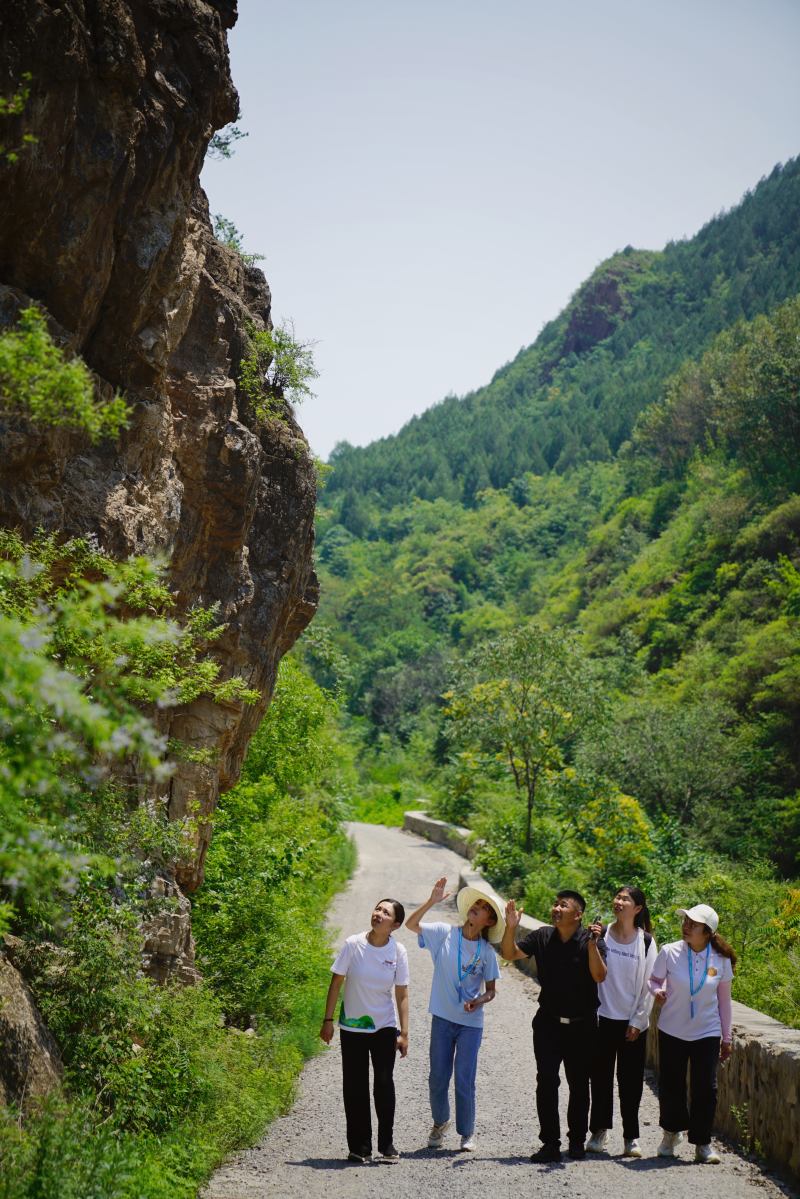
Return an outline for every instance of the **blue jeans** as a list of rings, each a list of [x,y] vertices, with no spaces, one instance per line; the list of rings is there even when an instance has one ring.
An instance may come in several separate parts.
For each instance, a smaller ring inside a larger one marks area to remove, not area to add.
[[[451,1078],[455,1072],[456,1130],[462,1136],[469,1136],[474,1132],[475,1118],[475,1087],[478,1053],[482,1037],[483,1028],[458,1024],[434,1015],[432,1020],[429,1056],[430,1060],[429,1087],[431,1111],[434,1123],[441,1124],[450,1119],[449,1088]]]

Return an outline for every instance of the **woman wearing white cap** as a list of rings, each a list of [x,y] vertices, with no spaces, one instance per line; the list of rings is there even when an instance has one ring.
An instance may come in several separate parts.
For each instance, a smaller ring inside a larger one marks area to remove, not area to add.
[[[695,1161],[715,1165],[721,1160],[710,1144],[717,1094],[717,1065],[730,1056],[732,1047],[731,985],[737,954],[717,932],[719,920],[716,911],[704,903],[688,909],[678,909],[677,914],[683,917],[682,940],[663,946],[653,967],[650,987],[661,1010],[659,1022],[659,1104],[663,1138],[657,1154],[673,1158],[687,1128],[689,1140],[695,1147]],[[687,1106],[687,1069],[691,1065],[689,1096]]]
[[[450,1121],[449,1085],[454,1073],[456,1125],[463,1150],[474,1151],[475,1103],[475,1085],[478,1053],[483,1031],[483,1007],[495,998],[495,982],[499,975],[497,956],[486,941],[500,942],[505,928],[503,911],[498,900],[490,891],[475,887],[463,887],[456,900],[462,924],[455,926],[445,923],[420,923],[428,910],[448,897],[445,878],[440,878],[434,886],[430,896],[407,920],[406,927],[417,934],[420,947],[428,949],[433,958],[434,970],[429,1007],[432,1018],[430,1049],[429,1090],[433,1124],[428,1140],[429,1148],[440,1148]]]

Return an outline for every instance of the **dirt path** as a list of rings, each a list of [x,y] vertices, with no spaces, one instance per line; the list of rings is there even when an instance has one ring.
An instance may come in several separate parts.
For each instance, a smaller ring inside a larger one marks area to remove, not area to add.
[[[476,1153],[460,1153],[455,1132],[440,1151],[426,1149],[430,1118],[427,1096],[428,995],[431,975],[430,954],[417,948],[416,939],[402,929],[398,935],[408,948],[412,982],[409,1056],[395,1067],[398,1106],[394,1139],[403,1157],[399,1164],[347,1165],[338,1044],[311,1061],[305,1067],[293,1112],[275,1121],[258,1147],[237,1155],[216,1173],[204,1194],[205,1199],[318,1199],[479,1199],[528,1199],[534,1192],[538,1199],[661,1199],[777,1199],[794,1193],[731,1151],[725,1151],[722,1166],[695,1166],[685,1145],[680,1160],[672,1163],[648,1156],[638,1161],[620,1158],[622,1145],[619,1127],[612,1132],[611,1155],[551,1166],[532,1165],[527,1159],[538,1143],[534,1101],[534,1068],[530,1027],[537,986],[510,966],[502,970],[497,1000],[488,1008],[478,1074]],[[426,898],[436,877],[445,874],[454,888],[463,859],[445,849],[398,830],[360,824],[351,827],[359,852],[359,867],[351,883],[334,904],[330,922],[345,935],[368,927],[368,917],[376,900],[388,894],[402,901],[409,912]],[[659,1139],[657,1101],[647,1086],[642,1105],[642,1145],[646,1155],[654,1155]],[[449,900],[435,915],[455,922],[455,906]]]

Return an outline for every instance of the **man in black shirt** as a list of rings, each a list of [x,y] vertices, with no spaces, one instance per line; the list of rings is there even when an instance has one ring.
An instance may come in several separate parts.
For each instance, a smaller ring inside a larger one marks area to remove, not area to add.
[[[532,1156],[532,1162],[560,1161],[560,1125],[558,1107],[559,1069],[563,1061],[569,1091],[568,1118],[569,1157],[584,1158],[590,1101],[589,1078],[591,1056],[597,1028],[598,984],[606,978],[604,946],[598,940],[603,928],[595,923],[588,930],[581,927],[586,902],[576,891],[563,890],[558,893],[551,911],[552,925],[531,931],[517,944],[514,936],[523,911],[511,900],[506,907],[506,929],[501,946],[501,956],[508,961],[534,957],[540,986],[539,1007],[533,1019],[533,1043],[537,1069],[536,1099],[542,1145]]]

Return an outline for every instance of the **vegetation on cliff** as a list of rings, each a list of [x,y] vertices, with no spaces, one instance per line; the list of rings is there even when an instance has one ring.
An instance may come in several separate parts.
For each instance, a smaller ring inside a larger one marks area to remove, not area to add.
[[[194,985],[159,984],[142,974],[143,927],[179,916],[179,906],[162,882],[195,847],[197,815],[168,820],[169,781],[175,762],[196,752],[158,732],[160,715],[201,695],[228,705],[253,703],[260,697],[237,676],[223,679],[212,649],[224,631],[213,608],[193,607],[179,622],[162,567],[144,558],[115,562],[90,538],[65,540],[43,531],[28,541],[12,529],[0,532],[0,930],[60,1051],[65,1076],[58,1093],[28,1104],[24,1122],[13,1107],[0,1109],[0,1197],[188,1196],[229,1151],[256,1136],[266,1120],[290,1103],[295,1076],[316,1038],[318,1000],[328,968],[324,905],[352,866],[335,799],[349,763],[332,732],[338,705],[293,659],[282,664],[277,699],[255,737],[241,783],[220,803],[206,889],[196,902],[195,931],[205,977]],[[78,380],[87,405],[93,402],[87,374],[46,341],[48,370]],[[12,390],[27,394],[31,365],[13,356],[3,359]],[[310,951],[293,954],[284,950],[286,921],[295,919],[308,932]]]

